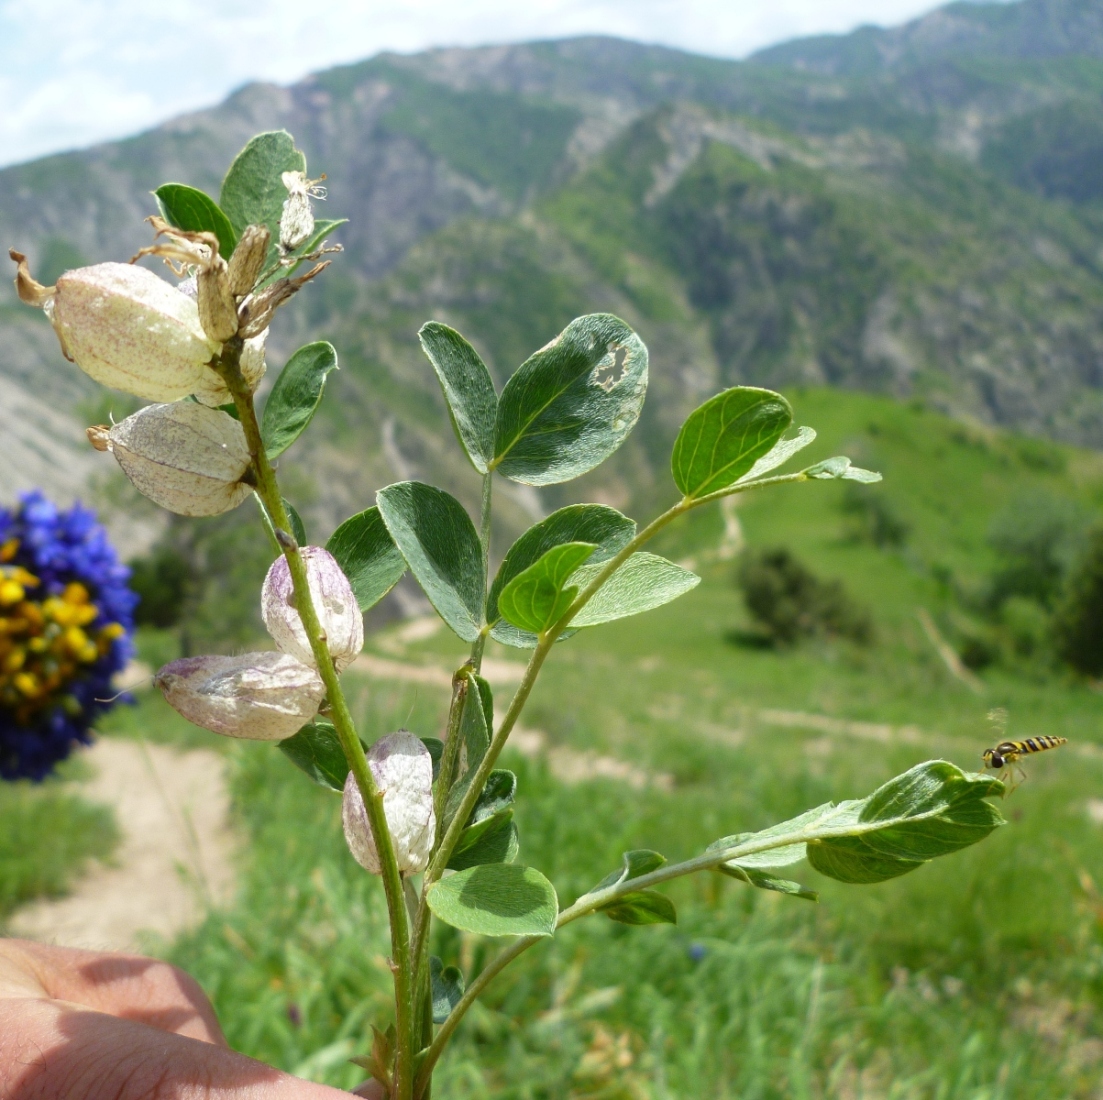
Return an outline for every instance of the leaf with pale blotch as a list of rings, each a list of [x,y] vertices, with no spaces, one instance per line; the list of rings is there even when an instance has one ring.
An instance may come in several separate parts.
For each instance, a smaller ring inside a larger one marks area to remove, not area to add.
[[[578,477],[600,464],[621,445],[638,420],[646,392],[648,369],[647,347],[626,323],[609,314],[594,314],[575,319],[557,338],[523,363],[507,383],[498,402],[493,467],[507,478],[531,485],[555,484]]]
[[[536,869],[509,863],[479,865],[443,878],[428,889],[427,899],[430,909],[441,921],[462,931],[489,936],[550,936],[554,933],[558,909],[556,893],[551,883]]]

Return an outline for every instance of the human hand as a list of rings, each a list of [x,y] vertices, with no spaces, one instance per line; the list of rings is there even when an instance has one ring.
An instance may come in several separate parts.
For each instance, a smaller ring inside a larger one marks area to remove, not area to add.
[[[137,956],[49,947],[19,940],[0,940],[0,1097],[9,1100],[146,1100],[154,1096],[163,1100],[337,1100],[348,1093],[301,1080],[229,1050],[208,998],[192,978],[168,964]]]

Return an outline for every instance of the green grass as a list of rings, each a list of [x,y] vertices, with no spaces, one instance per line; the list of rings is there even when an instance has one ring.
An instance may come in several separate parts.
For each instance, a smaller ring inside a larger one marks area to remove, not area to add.
[[[5,917],[21,903],[39,897],[62,895],[91,859],[108,859],[119,840],[119,832],[110,808],[85,801],[55,779],[40,786],[25,782],[0,784],[0,918]],[[69,764],[62,775],[79,776],[79,768]]]

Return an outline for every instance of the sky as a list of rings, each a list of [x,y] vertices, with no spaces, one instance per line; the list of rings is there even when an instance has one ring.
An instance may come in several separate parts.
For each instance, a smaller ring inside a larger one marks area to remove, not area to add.
[[[0,165],[16,163],[54,152],[136,133],[174,115],[214,104],[251,79],[291,83],[309,72],[365,58],[383,50],[413,52],[434,46],[473,45],[602,33],[738,59],[758,49],[800,35],[845,32],[864,23],[896,24],[938,6],[929,0],[526,0],[244,0],[0,0]]]

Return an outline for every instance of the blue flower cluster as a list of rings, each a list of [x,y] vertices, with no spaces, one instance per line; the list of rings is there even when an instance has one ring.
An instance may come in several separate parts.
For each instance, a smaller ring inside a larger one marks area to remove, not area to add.
[[[79,504],[62,511],[36,490],[22,495],[15,509],[0,508],[0,778],[42,780],[79,743],[89,743],[92,723],[112,705],[112,679],[133,653],[131,641],[137,597],[128,587],[129,569],[120,562],[95,514]]]

